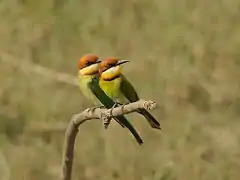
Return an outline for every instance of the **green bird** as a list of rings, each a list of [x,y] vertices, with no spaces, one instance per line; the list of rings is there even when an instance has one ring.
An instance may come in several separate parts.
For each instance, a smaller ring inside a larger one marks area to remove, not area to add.
[[[124,104],[137,101],[139,100],[138,94],[136,92],[133,86],[121,72],[121,65],[130,61],[126,60],[121,60],[117,58],[113,57],[108,57],[110,58],[105,58],[100,64],[99,72],[100,74],[100,80],[99,84],[101,88],[110,98],[114,100],[116,104]],[[161,129],[160,124],[147,110],[143,109],[138,109],[137,112],[144,116],[152,128]]]
[[[78,63],[78,68],[79,86],[84,96],[89,100],[95,105],[98,106],[101,104],[108,109],[114,107],[115,103],[111,98],[106,95],[99,85],[99,64],[101,61],[99,57],[97,55],[93,54],[87,54],[80,58],[80,59]],[[128,120],[122,115],[113,118],[123,127],[127,127],[140,145],[144,142],[143,141],[138,133]]]

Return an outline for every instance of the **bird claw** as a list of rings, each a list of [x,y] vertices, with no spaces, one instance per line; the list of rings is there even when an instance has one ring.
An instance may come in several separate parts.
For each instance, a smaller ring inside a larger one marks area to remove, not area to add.
[[[113,114],[112,113],[114,108],[118,106],[116,105],[123,105],[121,103],[115,102],[113,106],[111,107],[110,112],[110,116],[113,117]],[[104,128],[107,129],[110,123],[112,118],[108,119],[104,122]]]
[[[120,105],[120,106],[124,104],[117,102],[116,101],[114,105],[116,108],[116,105]]]
[[[124,114],[124,108],[126,104],[123,104],[121,107],[122,114]]]
[[[118,106],[116,105],[120,105],[121,106],[121,110],[123,114],[124,112],[124,106],[128,104],[129,103],[125,104],[124,104],[117,102],[116,101],[110,110],[110,116],[113,117],[113,113],[112,113],[114,108]],[[107,118],[105,122],[104,120],[104,128],[107,129],[110,123],[112,118],[108,119]],[[116,119],[117,122],[123,127],[125,127],[121,122]]]

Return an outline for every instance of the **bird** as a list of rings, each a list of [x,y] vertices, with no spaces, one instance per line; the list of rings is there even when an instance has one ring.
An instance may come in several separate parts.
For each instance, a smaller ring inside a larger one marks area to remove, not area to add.
[[[101,61],[98,55],[92,54],[85,54],[79,59],[78,64],[78,73],[79,83],[79,87],[84,96],[95,105],[99,105],[99,101],[97,97],[94,95],[89,87],[89,83],[91,82],[93,78],[97,77],[99,72],[99,65]]]
[[[138,101],[139,97],[133,86],[127,78],[122,74],[122,70],[121,66],[126,63],[131,62],[128,60],[122,60],[116,57],[106,57],[108,58],[104,58],[100,64],[99,72],[100,76],[99,85],[101,88],[107,95],[108,96],[115,101],[115,104],[124,104]],[[160,124],[147,110],[143,109],[138,109],[137,112],[145,117],[145,118],[148,122],[152,128],[159,129],[161,129]]]
[[[94,54],[85,54],[79,59],[78,64],[78,69],[79,87],[85,97],[95,105],[98,106],[101,104],[108,109],[109,109],[114,107],[115,103],[111,98],[106,95],[99,85],[99,65],[101,61],[101,60],[98,55]],[[126,118],[125,116],[121,115],[113,118],[123,127],[127,127],[140,145],[144,142],[138,133],[132,125]],[[92,110],[94,109],[93,107]]]

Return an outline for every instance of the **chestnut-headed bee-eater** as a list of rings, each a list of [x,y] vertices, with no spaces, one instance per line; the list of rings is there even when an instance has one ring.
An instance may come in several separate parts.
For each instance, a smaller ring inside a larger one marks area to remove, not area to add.
[[[99,84],[102,90],[111,98],[116,102],[114,103],[124,104],[126,103],[138,101],[139,99],[138,95],[132,85],[122,73],[121,70],[121,65],[130,61],[126,60],[121,60],[117,58],[114,57],[104,58],[100,65],[99,71],[100,75],[100,79]],[[145,117],[152,128],[161,129],[160,124],[147,110],[143,109],[138,109],[137,112],[141,114]]]
[[[97,55],[93,54],[87,54],[80,58],[79,62],[78,63],[78,68],[79,86],[84,96],[89,100],[95,104],[93,105],[98,105],[102,104],[103,105],[108,109],[112,108],[115,104],[115,103],[111,98],[106,95],[99,85],[99,64],[101,61],[99,57]],[[144,143],[140,136],[135,129],[127,119],[122,115],[113,118],[123,127],[127,127],[131,132],[139,144],[140,144]]]

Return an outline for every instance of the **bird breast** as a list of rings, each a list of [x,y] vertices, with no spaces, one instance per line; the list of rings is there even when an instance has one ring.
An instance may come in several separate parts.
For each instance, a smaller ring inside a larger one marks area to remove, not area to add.
[[[124,103],[128,102],[125,97],[122,93],[121,88],[122,77],[121,76],[111,81],[106,81],[102,79],[100,81],[100,86],[103,91],[111,98],[115,101],[122,103]]]

